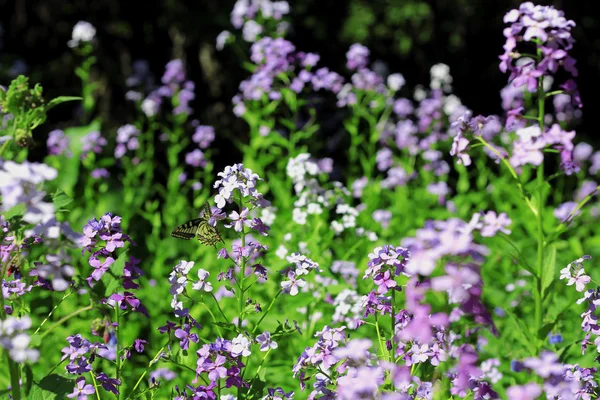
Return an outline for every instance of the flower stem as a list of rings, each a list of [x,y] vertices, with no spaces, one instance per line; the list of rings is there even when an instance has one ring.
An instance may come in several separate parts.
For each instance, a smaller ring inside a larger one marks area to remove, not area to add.
[[[148,366],[138,380],[134,386],[134,387],[130,393],[127,397],[126,400],[130,398],[133,395],[150,368],[157,360],[162,354],[163,351],[166,345],[163,345],[159,351],[156,354],[153,359],[149,362]]]
[[[541,330],[543,322],[543,294],[542,286],[544,270],[543,269],[544,255],[543,257],[544,245],[543,218],[544,198],[543,192],[544,176],[544,166],[543,162],[537,167],[537,187],[538,191],[537,216],[537,271],[535,305],[536,337]],[[543,85],[543,76],[538,79],[538,122],[542,135],[545,129],[544,123],[545,107],[545,99]],[[538,343],[538,351],[539,349],[539,341]]]
[[[50,326],[47,330],[42,333],[41,333],[40,337],[43,338],[44,337],[54,329],[62,324],[71,318],[77,315],[87,311],[93,309],[94,305],[90,305],[86,307],[78,310],[77,310],[70,314],[62,318]],[[41,326],[40,324],[40,329],[43,324],[43,322]],[[37,330],[34,334],[34,336],[37,332]]]
[[[255,326],[252,332],[253,335],[258,329],[262,321],[266,316],[269,312],[277,299],[282,292],[281,288],[271,302],[269,306],[266,311],[263,314]]]
[[[73,294],[73,291],[70,291],[62,297],[59,301],[53,308],[43,321],[42,321],[40,325],[33,334],[32,336],[37,334],[41,329],[43,326],[49,319],[64,300],[72,294]]]
[[[396,352],[395,329],[395,292],[396,292],[393,287],[392,289],[391,302],[391,329],[390,338],[392,347],[391,360],[390,360],[393,364],[395,361]]]
[[[120,323],[119,306],[116,302],[115,305],[115,320],[116,324],[115,328],[116,348],[116,380],[120,380],[121,360],[119,352],[119,327]]]
[[[95,392],[97,399],[98,400],[100,400],[100,398],[98,390],[98,384],[97,382],[93,371],[90,371],[90,374],[92,379]]]
[[[10,376],[11,388],[11,392],[13,400],[21,400],[20,392],[20,388],[19,369],[18,365],[11,359],[8,351],[4,351],[6,356],[9,368]]]
[[[244,297],[244,286],[245,272],[246,260],[243,254],[243,250],[246,244],[246,238],[245,227],[242,223],[241,239],[240,260],[240,268],[238,281],[240,291],[239,298],[239,305],[238,328],[240,329],[242,328],[243,312],[245,304]],[[240,209],[239,213],[241,214],[243,210],[243,199],[242,194],[240,191],[239,200],[239,205]]]

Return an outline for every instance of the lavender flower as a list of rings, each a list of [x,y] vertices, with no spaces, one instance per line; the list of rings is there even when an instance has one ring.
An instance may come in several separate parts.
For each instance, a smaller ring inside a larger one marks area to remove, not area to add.
[[[76,381],[76,385],[72,393],[67,395],[68,398],[77,398],[77,400],[87,400],[89,395],[93,395],[96,391],[93,385],[87,383],[85,377],[79,377]]]
[[[266,331],[256,337],[256,341],[260,344],[260,351],[267,351],[271,349],[275,350],[278,346],[277,342],[272,341],[271,334],[267,331]]]
[[[358,70],[367,66],[369,54],[370,53],[369,49],[364,46],[357,43],[352,45],[346,54],[347,60],[347,66],[349,70]]]
[[[50,155],[64,155],[70,158],[71,152],[70,154],[69,147],[70,143],[69,139],[62,130],[54,130],[49,133],[49,136],[47,142],[48,151]]]

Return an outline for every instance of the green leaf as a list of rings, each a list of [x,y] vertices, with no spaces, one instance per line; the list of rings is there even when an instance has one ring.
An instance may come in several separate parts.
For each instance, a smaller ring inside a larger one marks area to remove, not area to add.
[[[25,364],[23,368],[25,375],[25,380],[24,384],[22,388],[24,389],[26,395],[28,396],[32,388],[33,382],[33,373],[30,365],[29,364]]]
[[[518,332],[522,333],[515,335],[528,349],[532,354],[536,354],[537,350],[535,343],[535,339],[532,334],[528,326],[522,320],[517,318],[512,312],[507,309],[505,311],[511,318]]]
[[[574,345],[575,345],[581,342],[581,340],[577,340],[575,341],[570,343],[563,348],[558,351],[557,354],[561,363],[566,363],[566,358],[568,350]]]
[[[551,285],[555,278],[556,254],[556,249],[555,245],[549,245],[546,251],[542,273],[541,283],[542,285],[542,299],[544,296],[545,290]]]
[[[109,268],[109,274],[104,274],[106,287],[105,290],[105,296],[107,297],[115,293],[117,289],[121,284],[120,278],[123,274],[125,263],[130,259],[127,256],[127,251],[124,251],[115,261]]]
[[[47,376],[40,381],[39,384],[33,386],[28,398],[30,400],[44,400],[65,399],[67,394],[71,393],[75,382],[57,374],[53,374]]]
[[[73,202],[73,199],[67,195],[66,194],[65,192],[60,189],[57,189],[55,193],[52,196],[52,202],[53,202],[56,209],[61,209],[63,208],[72,202]]]
[[[11,219],[18,216],[23,216],[25,213],[26,209],[26,205],[24,204],[18,204],[13,207],[7,211],[2,213],[2,215],[4,215],[6,219]]]
[[[55,98],[48,102],[46,106],[46,111],[47,111],[60,104],[63,103],[71,101],[77,101],[82,100],[82,97],[74,96],[60,96],[56,98]]]
[[[80,171],[80,158],[82,151],[82,138],[86,135],[91,132],[100,130],[100,122],[97,120],[87,126],[64,129],[65,136],[69,138],[69,149],[71,153],[70,157],[64,156],[59,156],[58,178],[54,181],[69,197],[74,197],[74,189],[77,183]]]
[[[257,378],[253,379],[250,385],[249,391],[246,396],[245,398],[249,399],[250,400],[260,399],[264,397],[265,387],[265,382],[260,379],[260,377],[255,377]]]

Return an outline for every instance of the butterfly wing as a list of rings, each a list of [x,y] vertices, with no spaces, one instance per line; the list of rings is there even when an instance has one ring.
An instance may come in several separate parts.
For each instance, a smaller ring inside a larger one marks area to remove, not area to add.
[[[201,219],[200,223],[197,230],[197,238],[199,241],[201,243],[208,246],[215,246],[218,242],[223,240],[221,236],[216,227],[214,227],[208,224],[208,220]]]
[[[218,242],[223,240],[217,228],[209,224],[209,220],[212,216],[212,212],[209,203],[205,202],[203,206],[201,217],[200,216],[201,221],[198,227],[197,236],[198,240],[203,244],[210,246],[214,246]]]
[[[177,227],[172,231],[171,235],[176,238],[187,240],[193,239],[196,235],[198,228],[200,224],[203,220],[202,218],[197,218],[199,219],[194,219],[187,222]]]

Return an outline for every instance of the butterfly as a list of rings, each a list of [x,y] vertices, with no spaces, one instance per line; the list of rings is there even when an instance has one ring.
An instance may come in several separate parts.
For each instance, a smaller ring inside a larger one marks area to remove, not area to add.
[[[208,222],[212,214],[208,201],[204,205],[200,218],[191,220],[177,227],[172,231],[171,235],[176,238],[187,240],[193,239],[195,236],[200,243],[209,246],[215,246],[220,241],[224,242],[216,227],[211,226]]]

